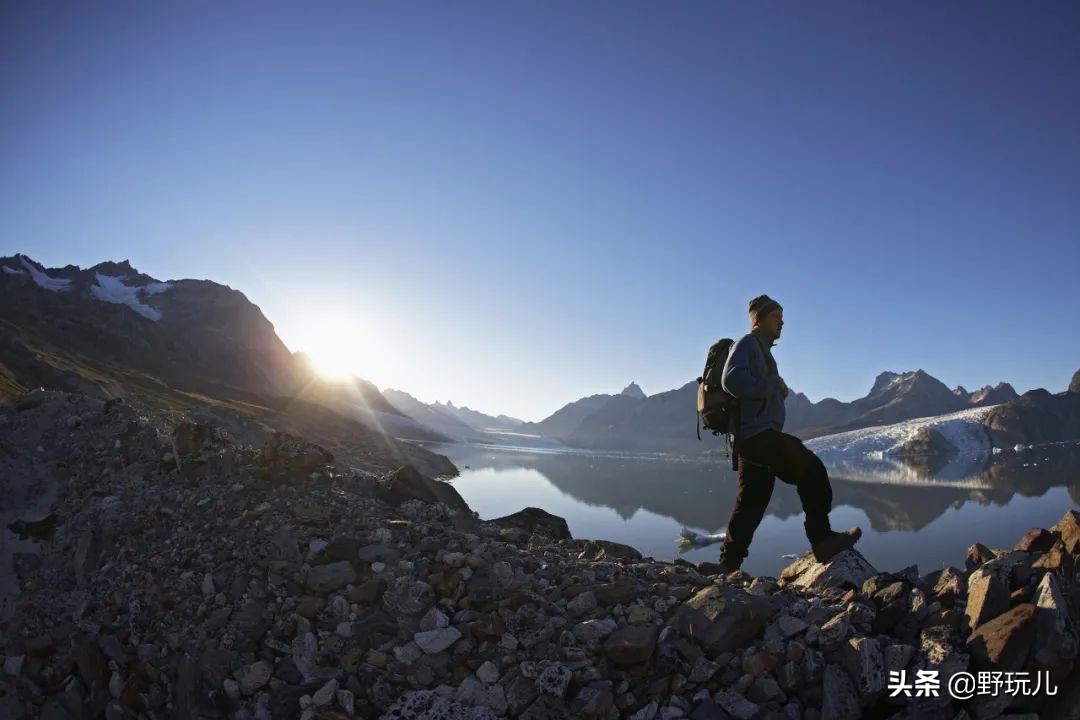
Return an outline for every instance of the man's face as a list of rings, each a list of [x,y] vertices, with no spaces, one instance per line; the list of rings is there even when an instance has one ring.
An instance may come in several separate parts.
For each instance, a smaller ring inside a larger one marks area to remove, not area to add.
[[[780,337],[782,328],[784,323],[783,318],[783,308],[778,308],[770,313],[764,318],[759,320],[759,327],[765,332],[776,338]]]

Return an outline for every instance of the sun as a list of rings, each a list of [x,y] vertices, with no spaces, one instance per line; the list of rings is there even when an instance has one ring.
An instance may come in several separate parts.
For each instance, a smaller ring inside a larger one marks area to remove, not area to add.
[[[305,322],[297,348],[308,355],[316,371],[324,377],[335,380],[346,379],[356,376],[374,382],[381,379],[388,367],[386,341],[376,329],[373,323],[346,316],[332,316],[324,314]]]

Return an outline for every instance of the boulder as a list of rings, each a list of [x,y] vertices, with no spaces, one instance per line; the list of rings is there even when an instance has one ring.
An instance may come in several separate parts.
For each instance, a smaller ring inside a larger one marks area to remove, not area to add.
[[[711,585],[701,590],[677,609],[670,622],[684,637],[691,638],[698,642],[713,660],[721,653],[736,650],[758,635],[784,603],[776,597],[764,597],[753,595],[741,589],[728,586]]]
[[[980,567],[968,578],[967,605],[965,611],[969,627],[974,629],[1004,612],[1009,608],[1009,592],[1008,585],[1001,578],[1001,574]]]
[[[822,720],[856,720],[861,717],[859,698],[855,687],[851,679],[839,665],[829,664],[825,669],[823,685],[821,716]]]
[[[577,559],[594,561],[607,560],[615,560],[628,561],[639,560],[643,557],[640,552],[631,546],[606,540],[588,540]]]
[[[260,465],[272,470],[281,471],[298,479],[307,478],[311,473],[320,470],[333,461],[333,455],[320,446],[297,437],[281,432],[274,432],[268,436],[262,447],[257,460]]]
[[[544,535],[556,539],[571,539],[571,534],[565,519],[547,512],[539,508],[527,507],[513,514],[487,521],[485,525],[493,525],[500,528],[510,528],[524,530],[532,534]]]
[[[454,487],[448,482],[433,479],[423,475],[413,465],[405,465],[376,481],[375,490],[377,497],[388,504],[398,506],[410,500],[419,500],[430,503],[441,502],[453,510],[471,514],[470,508]]]
[[[937,577],[931,592],[944,608],[952,608],[956,600],[964,596],[966,583],[961,572],[957,569],[950,566],[943,569]]]
[[[841,659],[843,666],[854,680],[856,687],[861,694],[879,693],[884,687],[884,658],[879,641],[875,638],[859,637],[850,639],[842,646]]]
[[[1049,550],[1054,542],[1054,535],[1049,531],[1043,528],[1030,528],[1014,546],[1014,550],[1018,551],[1033,552],[1043,552]]]
[[[1078,640],[1076,631],[1068,610],[1068,605],[1054,573],[1045,573],[1036,591],[1034,601],[1036,609],[1036,625],[1035,660],[1038,665],[1048,669],[1057,669],[1065,663],[1076,658],[1078,653]]]
[[[632,625],[617,630],[609,635],[604,643],[604,654],[614,664],[622,666],[636,665],[650,659],[656,647],[657,637],[657,627],[650,625]]]
[[[1061,520],[1053,527],[1053,531],[1057,532],[1067,552],[1073,555],[1080,555],[1080,514],[1076,510],[1070,509],[1065,514]]]
[[[1031,603],[1023,603],[976,628],[967,639],[967,647],[978,670],[997,670],[1005,672],[1021,671],[1027,659],[1036,634],[1036,606]]]
[[[807,551],[801,558],[784,569],[780,577],[781,585],[792,585],[813,588],[838,587],[861,587],[866,580],[878,574],[876,569],[855,548],[839,553],[826,563],[819,563],[815,560],[811,551]]]
[[[965,564],[967,569],[972,570],[993,559],[996,557],[992,551],[984,545],[980,543],[975,543],[967,549]]]

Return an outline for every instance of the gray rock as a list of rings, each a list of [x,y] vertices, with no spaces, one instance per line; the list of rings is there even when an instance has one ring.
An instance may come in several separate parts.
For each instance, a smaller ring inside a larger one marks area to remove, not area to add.
[[[450,627],[438,628],[432,630],[417,632],[413,637],[414,642],[422,649],[424,653],[430,655],[444,651],[459,640],[462,636],[461,632],[455,627]]]
[[[573,674],[570,668],[561,663],[550,663],[540,672],[535,681],[536,690],[542,694],[560,698],[564,697]]]
[[[595,609],[598,605],[596,597],[592,591],[586,591],[577,595],[567,603],[566,610],[567,617],[572,618],[577,618],[587,614]]]
[[[911,661],[915,653],[915,647],[905,644],[893,644],[885,647],[883,652],[884,668],[886,672],[893,672],[906,669]]]
[[[628,717],[628,720],[654,720],[658,717],[659,711],[659,704],[654,700],[639,709]]]
[[[495,713],[502,715],[507,711],[508,705],[504,688],[498,684],[489,684],[482,681],[474,675],[469,675],[460,683],[453,698],[458,702],[472,706],[483,706],[491,708]]]
[[[765,637],[767,640],[774,639],[787,640],[803,632],[808,628],[808,624],[804,620],[792,616],[785,613],[777,616],[774,621],[770,624],[766,630]]]
[[[1035,593],[1036,637],[1034,658],[1037,663],[1047,668],[1055,668],[1077,657],[1078,645],[1076,632],[1069,614],[1067,602],[1053,573],[1045,573]]]
[[[338,681],[335,679],[331,679],[312,695],[312,703],[316,706],[325,706],[331,704],[336,696],[338,688]]]
[[[874,638],[859,637],[849,639],[842,648],[841,659],[844,667],[854,680],[856,688],[861,694],[871,694],[881,692],[884,687],[884,660],[878,639]]]
[[[445,628],[449,626],[449,617],[436,607],[432,606],[421,619],[419,623],[419,628],[424,631],[433,630],[439,628]]]
[[[386,710],[381,717],[385,720],[497,720],[497,714],[487,706],[470,707],[431,690],[409,691],[386,706]]]
[[[876,569],[855,549],[840,552],[827,563],[819,563],[814,559],[812,551],[808,551],[798,560],[782,571],[780,581],[782,585],[792,585],[810,588],[820,588],[840,586],[848,586],[861,587],[866,580],[878,574]]]
[[[1009,592],[1007,581],[1002,578],[1002,573],[994,571],[988,563],[982,567],[974,571],[968,580],[967,601],[965,612],[970,629],[974,629],[1009,609]]]
[[[494,683],[499,680],[500,674],[497,666],[490,661],[485,661],[476,671],[476,676],[482,681],[486,683]]]
[[[758,714],[759,710],[759,706],[755,703],[749,700],[739,693],[728,690],[718,690],[712,700],[731,716],[740,720],[750,720]]]
[[[782,699],[784,695],[778,683],[771,677],[766,676],[757,678],[747,692],[747,697],[752,701],[760,703],[764,703]]]
[[[825,669],[822,696],[822,720],[858,720],[861,716],[859,701],[855,686],[842,668],[837,665],[830,664]]]
[[[433,589],[428,583],[406,576],[397,578],[390,583],[383,594],[382,602],[387,611],[396,616],[419,615],[435,604],[435,594]]]
[[[604,639],[617,629],[618,625],[616,621],[610,618],[605,618],[601,619],[593,619],[577,624],[572,628],[572,632],[575,638],[580,642],[587,644],[592,644]]]
[[[840,647],[849,634],[850,628],[850,624],[846,613],[839,613],[823,625],[818,634],[818,644],[822,649],[827,651]]]
[[[245,696],[251,696],[267,684],[273,672],[273,666],[264,659],[246,666],[236,671],[234,675],[239,685],[240,692]]]
[[[652,625],[630,625],[615,631],[605,640],[604,647],[605,656],[614,664],[622,666],[639,664],[650,659],[656,647],[657,639],[657,627]]]
[[[741,589],[725,585],[710,585],[700,591],[681,606],[669,623],[684,637],[692,639],[701,645],[709,656],[715,659],[721,653],[735,650],[757,635],[778,611],[784,602],[776,597],[763,597],[752,595]]]
[[[339,561],[323,565],[318,565],[310,568],[305,583],[307,588],[314,592],[321,593],[331,592],[357,580],[357,574],[349,561]]]
[[[697,659],[688,676],[689,683],[702,683],[713,677],[722,667],[720,663],[714,661],[703,655]]]
[[[306,678],[315,670],[318,651],[318,642],[314,633],[308,632],[294,638],[291,647],[291,657],[298,671]]]

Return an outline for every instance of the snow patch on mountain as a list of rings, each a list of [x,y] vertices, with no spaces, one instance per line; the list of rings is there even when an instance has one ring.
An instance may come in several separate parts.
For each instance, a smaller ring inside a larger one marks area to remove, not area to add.
[[[24,267],[30,274],[35,283],[44,289],[56,292],[60,292],[68,290],[71,284],[71,279],[54,278],[30,264],[24,256],[19,256],[19,260]]]
[[[9,274],[16,275],[25,275],[26,271],[4,265],[2,267],[3,271]]]
[[[95,273],[97,283],[89,288],[94,297],[105,302],[127,305],[140,314],[156,322],[161,320],[162,314],[157,310],[142,302],[139,298],[139,292],[145,289],[143,287],[124,285],[123,278],[105,275],[101,273]],[[163,290],[149,291],[154,294]],[[165,283],[156,283],[161,286]]]

